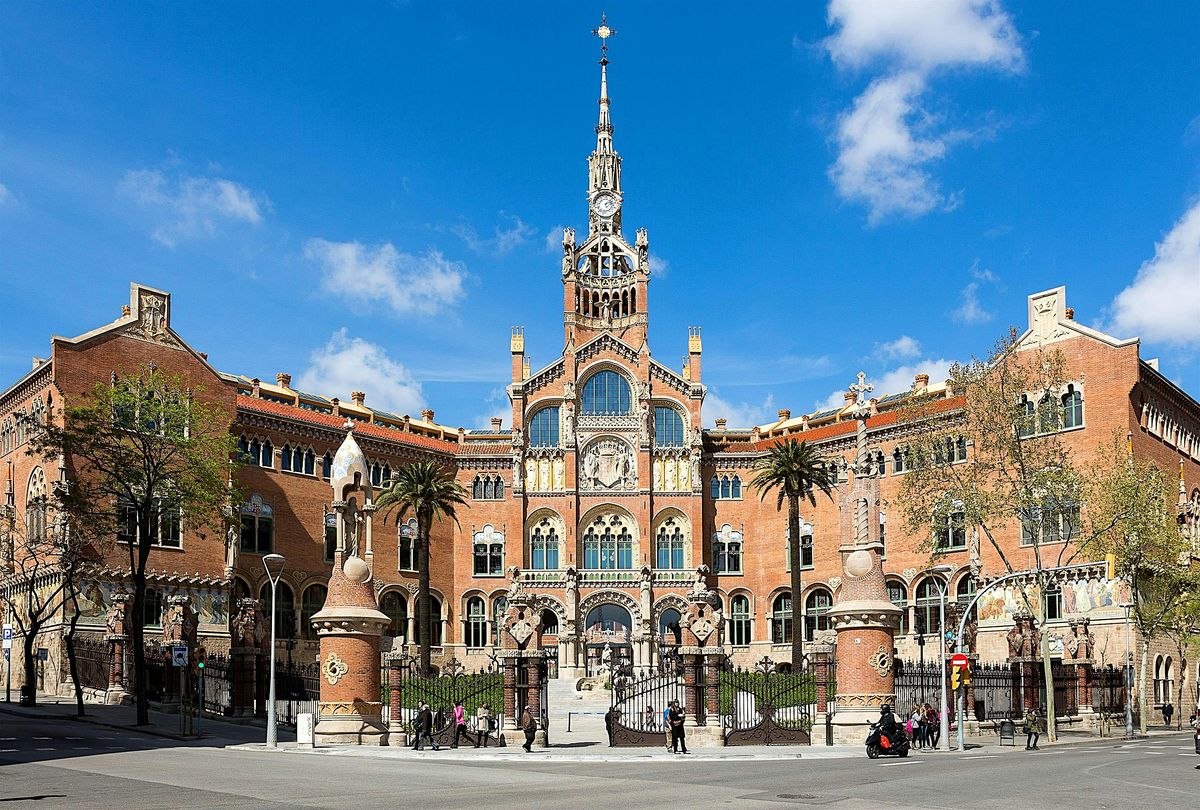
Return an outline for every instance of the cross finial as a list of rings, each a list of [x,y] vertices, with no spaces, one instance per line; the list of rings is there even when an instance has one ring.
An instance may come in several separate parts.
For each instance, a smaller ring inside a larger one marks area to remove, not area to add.
[[[850,385],[848,390],[855,395],[855,401],[856,409],[861,410],[867,407],[866,394],[873,391],[874,385],[866,382],[866,376],[864,372],[860,371],[857,375],[857,383]]]
[[[600,39],[602,44],[601,49],[602,56],[601,63],[606,65],[607,61],[606,57],[607,49],[607,39],[618,32],[607,25],[606,14],[602,12],[601,24],[591,32]]]

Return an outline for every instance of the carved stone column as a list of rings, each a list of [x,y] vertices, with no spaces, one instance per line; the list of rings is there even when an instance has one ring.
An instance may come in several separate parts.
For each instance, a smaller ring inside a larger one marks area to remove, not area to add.
[[[231,623],[231,647],[230,651],[231,681],[231,712],[233,717],[251,717],[255,715],[260,651],[260,633],[261,629],[258,600],[251,598],[242,598],[236,602],[237,611]]]
[[[115,705],[124,702],[128,696],[126,688],[126,668],[125,664],[126,644],[128,639],[127,620],[131,594],[123,590],[114,593],[106,621],[108,631],[104,639],[109,645],[109,663],[108,684],[104,698],[106,704]]]
[[[161,649],[166,663],[166,676],[164,705],[177,705],[182,701],[186,703],[187,694],[181,694],[180,668],[172,666],[170,649],[176,645],[185,645],[189,652],[189,662],[195,648],[197,620],[191,606],[191,597],[184,595],[171,595],[168,599],[163,612]],[[183,686],[184,692],[189,692],[190,678],[189,667],[184,667]]]
[[[401,682],[403,670],[403,662],[407,659],[407,655],[399,651],[387,653],[384,657],[389,669],[389,712],[388,723],[389,741],[393,746],[402,742],[407,745],[407,739],[404,729],[404,722],[401,701]]]
[[[700,566],[696,571],[693,585],[687,596],[688,606],[680,621],[680,644],[677,651],[683,667],[687,734],[689,747],[718,747],[724,744],[723,730],[720,724],[718,694],[720,661],[723,654],[723,635],[724,619],[719,607],[720,603],[714,591],[707,587],[708,566]]]
[[[861,744],[866,738],[868,726],[879,718],[881,704],[895,705],[894,673],[894,635],[899,628],[901,609],[892,604],[888,597],[880,561],[882,544],[875,542],[860,546],[844,545],[841,549],[843,560],[843,576],[837,602],[827,615],[837,633],[836,642],[837,689],[832,727],[834,744]]]
[[[541,699],[542,667],[545,656],[542,646],[542,618],[540,609],[522,583],[519,568],[513,566],[509,569],[510,585],[507,595],[507,610],[502,621],[500,636],[501,648],[500,655],[504,668],[504,688],[505,714],[511,721],[514,735],[524,744],[524,736],[518,721],[526,706],[530,708],[539,725],[533,744],[543,747],[548,746],[548,730]]]

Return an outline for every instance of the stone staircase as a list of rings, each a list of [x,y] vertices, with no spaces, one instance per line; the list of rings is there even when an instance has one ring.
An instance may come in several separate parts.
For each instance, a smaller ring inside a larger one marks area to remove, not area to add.
[[[577,678],[550,679],[547,686],[547,697],[549,705],[548,717],[553,741],[557,743],[590,743],[607,746],[607,736],[604,725],[603,714],[610,708],[611,692],[606,689],[580,692],[576,690]],[[571,733],[566,733],[568,713],[571,713]]]

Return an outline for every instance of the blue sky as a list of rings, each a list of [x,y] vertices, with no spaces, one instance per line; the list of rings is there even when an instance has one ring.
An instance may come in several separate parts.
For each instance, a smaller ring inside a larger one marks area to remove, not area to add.
[[[370,404],[410,413],[433,406],[440,422],[476,426],[506,408],[509,326],[523,324],[535,368],[562,350],[558,243],[563,225],[586,229],[586,156],[595,142],[599,8],[583,3],[414,3],[4,3],[0,10],[0,261],[6,314],[0,325],[0,381],[16,380],[56,334],[77,334],[116,317],[133,279],[174,293],[174,327],[221,369],[271,379],[281,370],[312,391],[344,397],[362,387]],[[1081,322],[1145,341],[1142,352],[1195,396],[1200,385],[1200,5],[1186,1],[1148,4],[1003,2],[833,3],[605,3],[612,27],[610,80],[616,147],[624,159],[625,233],[647,226],[657,274],[650,286],[651,349],[662,362],[678,366],[689,324],[704,327],[705,424],[724,414],[734,425],[766,420],[780,406],[804,412],[836,396],[862,367],[886,392],[905,387],[919,369],[942,375],[949,360],[984,352],[1010,324],[1024,325],[1026,294],[1064,283]]]

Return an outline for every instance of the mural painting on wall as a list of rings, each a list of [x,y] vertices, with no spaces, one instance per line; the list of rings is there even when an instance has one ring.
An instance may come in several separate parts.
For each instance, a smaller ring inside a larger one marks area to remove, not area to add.
[[[1129,586],[1124,580],[1099,578],[1066,579],[1060,586],[1062,593],[1062,612],[1064,616],[1083,614],[1114,609],[1129,599]],[[978,615],[981,622],[1009,622],[1015,613],[1026,611],[1025,604],[1016,585],[1010,585],[997,588],[981,597],[978,607]],[[1041,600],[1041,590],[1036,586],[1028,586],[1027,593],[1030,600],[1035,606]]]
[[[200,588],[173,586],[159,587],[163,599],[176,595],[190,596],[200,625],[229,625],[229,594],[226,590],[218,588]],[[85,620],[94,620],[102,624],[113,601],[113,594],[119,590],[128,590],[128,586],[123,586],[118,583],[90,581],[81,589],[80,600],[81,617]]]

